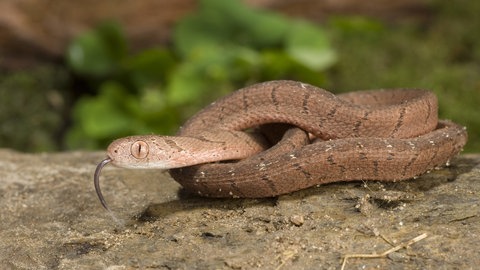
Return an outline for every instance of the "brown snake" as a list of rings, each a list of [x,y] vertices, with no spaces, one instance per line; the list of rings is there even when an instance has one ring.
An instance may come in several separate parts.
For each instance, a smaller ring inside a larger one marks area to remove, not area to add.
[[[466,128],[446,120],[438,121],[436,96],[429,91],[412,89],[362,91],[336,95],[307,84],[291,81],[271,81],[250,86],[237,91],[209,105],[187,121],[175,137],[151,135],[126,137],[115,141],[108,147],[108,158],[98,165],[94,178],[95,186],[102,205],[107,208],[99,187],[99,175],[103,166],[110,162],[119,167],[134,168],[151,168],[170,169],[170,175],[186,189],[202,196],[217,197],[267,197],[280,195],[320,184],[339,181],[362,180],[396,181],[415,177],[437,167],[448,164],[449,160],[461,151],[467,140]],[[256,133],[243,131],[271,123],[284,123],[292,126],[282,136],[277,134],[280,141],[270,148],[265,149],[267,142]],[[238,160],[227,162],[216,162],[223,160]]]

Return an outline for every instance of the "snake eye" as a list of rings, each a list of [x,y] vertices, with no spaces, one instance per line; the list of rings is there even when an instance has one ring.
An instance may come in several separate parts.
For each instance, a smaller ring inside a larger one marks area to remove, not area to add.
[[[149,152],[149,148],[147,143],[143,141],[135,141],[131,146],[131,154],[136,158],[141,159],[145,158],[148,154]]]

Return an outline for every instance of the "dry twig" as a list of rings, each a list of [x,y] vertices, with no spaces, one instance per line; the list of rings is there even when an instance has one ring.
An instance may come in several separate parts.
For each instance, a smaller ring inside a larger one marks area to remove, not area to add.
[[[345,270],[346,263],[348,258],[379,258],[387,256],[389,254],[399,250],[407,247],[427,237],[427,233],[424,233],[406,242],[402,243],[387,250],[381,253],[377,254],[378,253],[364,254],[346,254],[344,257],[343,262],[341,268],[341,270]]]

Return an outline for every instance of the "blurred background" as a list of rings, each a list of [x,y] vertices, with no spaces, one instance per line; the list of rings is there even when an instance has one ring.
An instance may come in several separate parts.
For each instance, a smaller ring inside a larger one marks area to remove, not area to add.
[[[0,5],[0,147],[32,152],[84,149],[104,149],[112,139],[132,134],[174,134],[181,123],[211,101],[243,86],[266,80],[285,79],[300,80],[329,90],[335,93],[365,89],[405,87],[432,89],[439,96],[440,117],[451,119],[468,127],[469,141],[465,151],[480,152],[480,1],[416,0],[337,0],[300,1],[296,0],[206,0],[74,1],[1,0]]]

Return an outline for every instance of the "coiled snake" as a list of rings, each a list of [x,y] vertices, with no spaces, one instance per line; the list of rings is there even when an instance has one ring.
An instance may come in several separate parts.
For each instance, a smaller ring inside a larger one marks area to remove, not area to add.
[[[186,189],[202,196],[217,197],[269,197],[287,193],[324,183],[342,181],[363,180],[395,181],[416,177],[434,168],[448,164],[449,160],[461,151],[467,140],[466,128],[450,121],[438,120],[437,112],[438,108],[436,95],[428,91],[413,89],[371,90],[337,95],[304,83],[292,81],[272,81],[245,87],[209,105],[187,121],[175,136],[162,136],[152,135],[127,137],[116,140],[108,147],[108,157],[98,165],[94,179],[96,189],[103,206],[107,208],[99,187],[100,170],[108,163],[127,168],[147,168],[168,169],[172,177]],[[290,127],[266,125],[263,129],[275,145],[269,148],[269,141],[254,128],[271,123],[284,123]],[[275,129],[287,131],[281,135],[276,134]],[[279,137],[277,142],[271,137]]]

